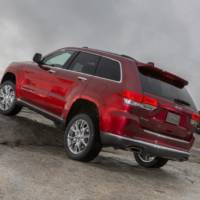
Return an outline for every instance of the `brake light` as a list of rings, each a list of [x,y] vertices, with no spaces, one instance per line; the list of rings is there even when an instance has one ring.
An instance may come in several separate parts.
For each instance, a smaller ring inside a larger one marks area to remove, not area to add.
[[[158,106],[158,101],[155,99],[151,98],[147,96],[143,96],[143,104],[148,104],[153,106],[156,107]]]
[[[147,96],[145,95],[139,94],[135,92],[129,91],[125,91],[123,94],[124,102],[125,104],[135,106],[140,107],[147,110],[153,110],[157,108],[158,104],[158,100],[155,99]]]
[[[193,113],[192,115],[191,124],[195,126],[199,125],[197,124],[200,123],[200,115],[197,113]]]
[[[133,92],[129,91],[124,91],[123,97],[125,97],[126,98],[140,103],[141,101],[142,103],[143,95]]]

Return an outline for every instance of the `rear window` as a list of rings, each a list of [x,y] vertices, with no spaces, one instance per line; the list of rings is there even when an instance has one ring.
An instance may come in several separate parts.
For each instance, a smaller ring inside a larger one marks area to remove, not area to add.
[[[190,95],[186,89],[187,88],[180,88],[166,82],[162,80],[156,79],[156,78],[145,75],[140,72],[140,76],[142,87],[144,92],[147,92],[151,94],[165,98],[172,101],[178,101],[180,104],[187,105],[196,110],[196,107]]]

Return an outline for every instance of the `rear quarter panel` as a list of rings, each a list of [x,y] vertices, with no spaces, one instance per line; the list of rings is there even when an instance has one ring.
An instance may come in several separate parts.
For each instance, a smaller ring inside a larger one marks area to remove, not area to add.
[[[129,120],[128,119],[127,107],[124,104],[122,95],[125,90],[132,90],[140,92],[141,90],[137,73],[136,66],[133,61],[126,60],[122,60],[121,63],[122,74],[122,78],[121,82],[118,82],[104,79],[94,78],[92,84],[89,84],[85,94],[84,93],[84,98],[88,98],[92,101],[97,105],[99,109],[100,119],[100,130],[104,132],[109,132],[117,134],[123,134],[127,124]],[[137,125],[139,123],[136,121]]]

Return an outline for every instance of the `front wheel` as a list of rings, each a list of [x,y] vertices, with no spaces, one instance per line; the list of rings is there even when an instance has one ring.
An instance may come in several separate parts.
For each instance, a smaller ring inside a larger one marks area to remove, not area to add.
[[[6,115],[14,115],[18,114],[21,110],[22,106],[18,105],[16,99],[16,91],[15,84],[13,82],[9,81],[6,81],[0,85],[0,113]]]
[[[78,114],[72,118],[68,124],[66,129],[65,132],[64,143],[67,154],[70,158],[75,160],[87,162],[92,160],[97,156],[101,149],[101,146],[99,137],[97,121],[92,117],[88,114],[82,113],[83,114]]]
[[[149,154],[145,152],[134,152],[135,159],[140,166],[147,168],[160,168],[164,166],[168,161],[168,159],[152,156]]]

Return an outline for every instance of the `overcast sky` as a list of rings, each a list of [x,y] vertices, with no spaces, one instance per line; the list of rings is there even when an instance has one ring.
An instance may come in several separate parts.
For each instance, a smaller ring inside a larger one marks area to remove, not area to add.
[[[54,0],[0,0],[0,77],[4,68],[12,61],[17,61],[30,60],[35,52],[48,53],[58,48],[69,46],[76,46],[80,47],[84,46],[126,54],[144,62],[153,61],[158,66],[164,69],[175,73],[190,81],[189,90],[200,109],[200,14],[200,0]]]

